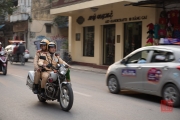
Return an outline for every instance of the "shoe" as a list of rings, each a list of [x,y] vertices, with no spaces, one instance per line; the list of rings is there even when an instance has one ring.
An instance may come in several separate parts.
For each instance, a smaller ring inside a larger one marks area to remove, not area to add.
[[[35,86],[34,91],[33,89],[34,94],[38,94],[39,93],[38,88],[38,84],[35,84]]]

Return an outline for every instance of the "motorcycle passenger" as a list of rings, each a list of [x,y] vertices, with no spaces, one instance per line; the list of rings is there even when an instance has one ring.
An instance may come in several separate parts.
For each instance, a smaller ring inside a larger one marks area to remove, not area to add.
[[[25,47],[21,41],[19,44],[19,47],[17,49],[17,61],[19,61],[19,55],[23,55],[23,54],[25,51]]]
[[[58,56],[57,57],[55,53],[56,51],[56,44],[54,42],[50,42],[48,45],[48,51],[50,51],[46,54],[41,55],[41,56],[45,56],[46,58],[46,60],[39,59],[38,65],[40,66],[44,66],[44,69],[41,74],[42,79],[41,84],[41,94],[44,98],[45,96],[45,89],[44,89],[48,78],[50,73],[51,72],[52,72],[51,66],[56,67],[58,63],[61,64],[65,64],[70,67],[69,65]],[[69,78],[67,79],[70,79],[70,77],[68,76]]]
[[[3,51],[4,51],[4,47],[3,49],[2,44],[0,41],[0,52]]]
[[[35,84],[34,91],[33,89],[34,94],[38,94],[38,88],[39,84],[38,86],[39,83],[41,71],[41,69],[38,65],[38,61],[40,56],[41,56],[42,53],[44,53],[48,52],[47,48],[48,50],[48,45],[49,41],[47,39],[43,39],[42,41],[41,39],[40,46],[41,49],[36,52],[34,59],[34,69],[35,73],[34,80],[34,86]]]

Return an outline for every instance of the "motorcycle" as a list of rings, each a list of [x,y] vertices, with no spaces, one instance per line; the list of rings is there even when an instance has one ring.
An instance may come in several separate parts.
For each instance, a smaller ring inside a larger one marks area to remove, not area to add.
[[[24,66],[25,62],[24,53],[19,55],[19,60],[17,59],[18,57],[16,54],[9,54],[8,59],[9,59],[11,64],[13,64],[13,62],[17,62],[15,63],[20,62],[22,66],[23,64]]]
[[[46,100],[53,100],[51,101],[57,100],[59,102],[62,109],[62,110],[67,111],[68,111],[72,108],[73,102],[74,97],[72,88],[71,87],[71,83],[66,81],[66,76],[65,76],[68,70],[68,66],[67,66],[64,64],[58,64],[56,69],[52,66],[51,65],[52,70],[55,70],[52,73],[51,71],[47,81],[45,88],[45,93],[46,97],[42,97],[38,92],[37,96],[40,102],[46,102]],[[29,71],[28,73],[26,85],[33,91],[35,86],[34,85],[34,71]],[[40,84],[42,80],[40,79],[38,90],[40,91],[41,88],[41,84]],[[44,59],[45,61],[45,57],[44,56],[40,56],[40,59]]]
[[[7,62],[8,64],[7,60],[7,56],[6,58],[5,53],[6,52],[2,51],[0,53],[0,71],[2,71],[4,76],[5,75],[7,74]]]

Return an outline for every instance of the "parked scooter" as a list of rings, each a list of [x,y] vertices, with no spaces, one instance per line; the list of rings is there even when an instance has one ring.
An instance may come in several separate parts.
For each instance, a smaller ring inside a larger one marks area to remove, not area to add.
[[[25,62],[24,53],[19,55],[19,61],[17,58],[18,56],[15,54],[9,54],[9,58],[8,58],[11,64],[13,64],[13,62],[17,62],[15,63],[20,62],[22,66],[23,64],[24,66]]]
[[[7,74],[7,62],[8,64],[7,60],[7,56],[6,58],[5,53],[6,52],[2,51],[0,53],[0,71],[4,73],[2,74],[5,75]]]

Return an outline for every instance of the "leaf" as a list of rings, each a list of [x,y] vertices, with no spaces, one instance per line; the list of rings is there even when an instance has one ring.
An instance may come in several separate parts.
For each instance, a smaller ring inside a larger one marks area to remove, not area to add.
[[[0,2],[0,15],[5,15],[7,13],[11,15],[16,8],[14,6],[14,2],[13,1],[15,0],[0,0],[1,4]]]

